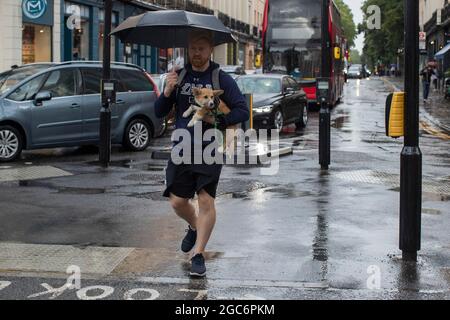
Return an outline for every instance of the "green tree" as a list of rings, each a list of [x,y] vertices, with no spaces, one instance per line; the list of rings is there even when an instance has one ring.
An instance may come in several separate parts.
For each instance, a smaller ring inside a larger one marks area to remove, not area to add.
[[[343,0],[334,0],[335,3],[339,10],[341,14],[342,28],[343,26],[344,33],[347,39],[349,48],[353,47],[355,45],[354,41],[357,35],[356,26],[354,22],[354,18],[352,13],[351,10],[347,4],[345,4]]]
[[[382,63],[386,65],[396,62],[396,58],[398,53],[398,49],[403,48],[404,41],[403,37],[404,33],[404,20],[403,1],[393,0],[366,0],[363,4],[361,8],[365,16],[364,23],[358,25],[358,32],[365,35],[363,54],[368,64],[372,67],[379,63]],[[367,10],[370,5],[375,5],[380,8],[381,16],[381,27],[379,30],[375,29],[373,30],[368,28],[367,23],[368,15]]]
[[[353,64],[362,64],[362,60],[359,51],[357,50],[352,49],[350,52],[350,62]]]

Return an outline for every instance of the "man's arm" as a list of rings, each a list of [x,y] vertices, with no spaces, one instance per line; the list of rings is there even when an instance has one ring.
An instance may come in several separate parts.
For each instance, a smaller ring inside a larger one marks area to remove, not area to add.
[[[158,118],[162,118],[167,116],[171,112],[172,108],[176,101],[176,86],[178,79],[178,74],[175,72],[171,72],[167,75],[166,80],[166,85],[164,91],[160,96],[155,103],[155,114]]]
[[[159,97],[155,102],[155,115],[159,118],[163,118],[167,116],[170,112],[172,109],[176,99],[175,96],[175,92],[171,92],[173,93],[168,97],[167,97],[162,93]]]

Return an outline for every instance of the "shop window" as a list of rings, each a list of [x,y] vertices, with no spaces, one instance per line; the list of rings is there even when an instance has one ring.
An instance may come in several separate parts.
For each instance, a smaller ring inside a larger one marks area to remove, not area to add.
[[[90,8],[86,6],[76,4],[68,2],[65,2],[65,13],[66,15],[64,23],[65,32],[64,30],[65,37],[64,42],[66,43],[65,56],[66,60],[90,60],[90,22]]]
[[[22,28],[22,63],[26,64],[38,62],[48,62],[52,61],[52,57],[51,53],[52,47],[52,42],[51,27],[47,26],[30,24],[24,24]]]
[[[56,70],[51,73],[41,90],[42,91],[50,91],[53,97],[58,97],[73,96],[76,94],[75,69],[62,69],[60,70]]]
[[[78,30],[77,28],[73,30],[73,45],[72,54],[73,60],[89,60],[89,22],[86,20],[82,20],[80,24],[80,28]]]

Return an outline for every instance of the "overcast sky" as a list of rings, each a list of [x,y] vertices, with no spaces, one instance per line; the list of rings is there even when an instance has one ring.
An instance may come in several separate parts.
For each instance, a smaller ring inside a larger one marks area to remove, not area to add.
[[[354,18],[355,24],[357,25],[362,22],[363,18],[363,13],[360,9],[364,1],[365,0],[344,0],[345,3],[351,8]],[[355,45],[357,50],[362,54],[363,44],[364,39],[363,35],[359,35],[355,41]]]

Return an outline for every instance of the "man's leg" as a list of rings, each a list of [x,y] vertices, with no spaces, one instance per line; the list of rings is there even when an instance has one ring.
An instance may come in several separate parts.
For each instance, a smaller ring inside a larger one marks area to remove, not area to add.
[[[182,198],[174,195],[171,192],[170,197],[170,203],[176,214],[181,218],[188,222],[190,226],[194,229],[198,228],[197,227],[197,217],[195,213],[195,209],[193,205],[189,202],[189,199]]]
[[[197,219],[197,239],[195,251],[194,255],[200,253],[204,253],[205,249],[213,230],[216,220],[215,199],[208,194],[205,190],[201,190],[198,195],[199,215]]]

